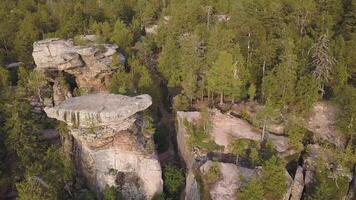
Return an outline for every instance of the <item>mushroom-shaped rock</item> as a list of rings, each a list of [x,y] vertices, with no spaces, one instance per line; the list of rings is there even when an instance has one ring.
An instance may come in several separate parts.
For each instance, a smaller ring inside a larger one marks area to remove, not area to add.
[[[142,95],[131,97],[122,95],[103,93],[97,93],[68,99],[57,106],[49,108],[45,108],[45,111],[49,117],[57,119],[66,123],[71,126],[86,128],[102,126],[110,126],[117,131],[126,129],[118,125],[128,119],[136,113],[145,110],[152,104],[152,98],[148,95]]]
[[[162,174],[161,168],[155,151],[150,151],[146,149],[147,144],[152,142],[152,138],[144,138],[139,122],[143,119],[137,113],[146,109],[153,103],[149,95],[141,95],[133,97],[128,96],[104,93],[98,93],[77,97],[69,98],[58,105],[50,108],[45,108],[45,111],[49,117],[63,121],[69,125],[70,133],[73,137],[75,147],[71,149],[80,149],[80,153],[75,154],[75,162],[80,171],[98,191],[103,191],[106,186],[112,186],[119,189],[124,199],[151,199],[154,194],[162,192],[163,187]]]

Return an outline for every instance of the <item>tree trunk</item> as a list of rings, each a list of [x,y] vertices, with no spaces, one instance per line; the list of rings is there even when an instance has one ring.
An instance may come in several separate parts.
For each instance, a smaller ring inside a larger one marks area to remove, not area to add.
[[[223,91],[220,95],[220,103],[222,106],[223,102],[224,97],[222,96],[224,96],[223,93]]]
[[[261,143],[264,139],[265,133],[266,124],[266,120],[264,120],[263,128],[262,133]]]

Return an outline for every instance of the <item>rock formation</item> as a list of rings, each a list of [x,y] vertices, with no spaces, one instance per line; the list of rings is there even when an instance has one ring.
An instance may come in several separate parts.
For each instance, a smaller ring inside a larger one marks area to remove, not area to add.
[[[245,182],[250,180],[254,177],[258,177],[258,170],[251,169],[237,166],[237,165],[229,163],[225,163],[219,162],[218,165],[221,174],[219,180],[213,185],[209,191],[212,200],[236,200],[236,193],[237,189],[241,187]],[[208,172],[212,165],[213,161],[208,161],[200,167],[200,172],[204,175]]]
[[[314,133],[314,140],[319,141],[326,141],[329,143],[336,145],[336,146],[341,148],[345,147],[346,143],[346,139],[344,134],[337,130],[336,125],[336,123],[337,109],[330,104],[325,102],[318,102],[315,106],[314,104],[313,110],[310,117],[307,122],[308,126],[307,128]]]
[[[70,133],[74,139],[74,145],[73,150],[75,155],[74,159],[78,167],[82,173],[97,190],[102,191],[108,186],[113,186],[119,190],[125,199],[149,199],[156,193],[162,192],[163,182],[161,177],[162,171],[155,152],[149,152],[145,147],[154,141],[143,136],[141,130],[140,123],[142,119],[137,113],[146,109],[152,104],[150,95],[142,95],[134,97],[119,95],[100,93],[77,97],[69,98],[57,106],[44,109],[49,117],[55,118],[68,124],[70,128]]]
[[[193,124],[197,124],[201,116],[200,112],[177,112],[177,140],[179,152],[186,164],[188,171],[188,177],[186,182],[185,195],[185,200],[197,200],[202,199],[201,195],[197,195],[201,189],[202,186],[197,183],[198,176],[204,176],[209,169],[213,160],[218,164],[221,174],[221,178],[209,188],[210,197],[213,199],[225,200],[236,199],[236,191],[244,184],[239,180],[242,175],[248,180],[254,176],[259,176],[258,170],[252,168],[246,163],[238,159],[238,165],[236,165],[236,157],[231,155],[229,148],[230,141],[234,139],[246,139],[259,142],[261,141],[261,132],[244,120],[227,114],[223,114],[215,110],[211,114],[211,131],[209,132],[210,140],[222,148],[214,152],[195,146],[191,148],[190,136],[187,129],[185,122]],[[283,153],[289,149],[288,141],[286,137],[270,134],[269,137],[279,153]],[[288,199],[291,191],[292,179],[286,170],[288,190],[284,199]]]
[[[304,181],[303,168],[300,166],[298,166],[294,179],[293,184],[291,190],[291,195],[290,200],[300,200],[302,196],[303,192],[304,185]]]
[[[116,51],[117,47],[116,45],[104,44],[90,44],[83,46],[75,46],[73,40],[66,40],[55,38],[39,41],[34,43],[33,48],[33,56],[36,66],[36,70],[41,70],[46,72],[61,71],[74,75],[78,86],[80,88],[86,89],[90,91],[100,91],[104,90],[113,73],[120,65],[124,65],[125,61],[124,56]]]

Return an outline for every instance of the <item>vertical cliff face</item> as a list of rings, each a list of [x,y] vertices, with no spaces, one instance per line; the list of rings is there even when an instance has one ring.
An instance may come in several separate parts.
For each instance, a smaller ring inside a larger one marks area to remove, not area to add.
[[[79,97],[69,98],[57,106],[44,109],[48,116],[62,121],[66,123],[70,126],[70,134],[74,137],[75,143],[75,160],[83,175],[100,191],[104,190],[106,186],[113,186],[119,190],[126,199],[149,199],[156,193],[162,192],[162,171],[155,152],[148,152],[145,147],[154,141],[145,139],[141,132],[140,121],[140,115],[136,113],[147,109],[152,103],[150,95],[142,95],[134,97],[119,95],[98,93]]]

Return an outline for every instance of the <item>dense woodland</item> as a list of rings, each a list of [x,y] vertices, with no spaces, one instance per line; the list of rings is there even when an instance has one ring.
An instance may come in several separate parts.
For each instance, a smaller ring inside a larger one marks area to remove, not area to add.
[[[117,44],[121,52],[128,58],[125,68],[119,69],[113,77],[109,90],[114,93],[132,95],[138,93],[148,93],[153,96],[155,107],[161,102],[173,113],[178,110],[195,110],[203,103],[223,109],[235,103],[244,102],[256,102],[264,107],[258,113],[260,126],[282,119],[288,126],[288,135],[291,143],[297,147],[302,146],[303,132],[298,126],[299,120],[307,115],[316,101],[327,100],[339,108],[337,127],[349,138],[345,149],[330,148],[347,167],[355,165],[356,124],[356,0],[127,0],[0,0],[0,9],[0,128],[0,196],[16,190],[20,199],[92,199],[96,196],[88,190],[84,193],[75,187],[75,172],[72,165],[63,153],[61,144],[51,144],[41,139],[38,133],[42,129],[55,126],[64,136],[66,132],[65,126],[58,124],[31,110],[30,101],[46,78],[33,71],[32,46],[34,41],[52,37],[71,38],[80,45],[77,36],[83,34],[94,34],[100,37],[100,42]],[[239,192],[240,199],[279,199],[283,180],[280,176],[284,163],[272,155],[262,159],[264,181],[254,180]],[[184,182],[183,171],[169,165],[164,172],[166,198],[176,198]],[[318,179],[319,183],[306,199],[340,199],[333,181],[326,180],[322,168]],[[23,62],[16,72],[5,67],[14,62]],[[104,197],[108,199],[114,199],[115,194],[109,188]],[[146,33],[145,28],[156,26],[155,33]],[[161,91],[162,84],[167,88]],[[158,148],[165,145],[160,142]],[[163,195],[156,198],[164,199]]]

